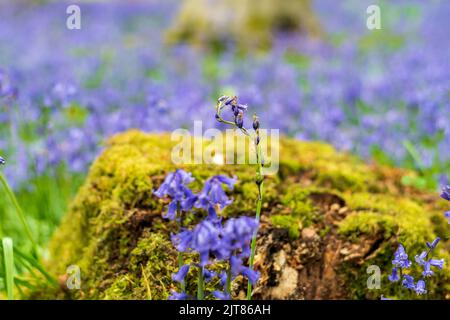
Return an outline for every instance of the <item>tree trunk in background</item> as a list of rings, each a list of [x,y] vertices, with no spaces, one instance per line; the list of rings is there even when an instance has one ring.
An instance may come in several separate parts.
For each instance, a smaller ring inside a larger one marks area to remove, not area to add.
[[[186,0],[180,10],[167,34],[167,41],[171,44],[179,42],[186,42],[196,45],[203,46],[222,47],[224,43],[232,42],[237,44],[239,48],[268,48],[272,43],[274,32],[278,31],[299,32],[316,38],[322,32],[309,0],[190,0]]]

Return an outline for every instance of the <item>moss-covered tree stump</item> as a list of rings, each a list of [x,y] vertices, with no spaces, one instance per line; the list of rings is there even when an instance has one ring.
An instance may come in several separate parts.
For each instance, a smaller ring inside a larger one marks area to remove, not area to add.
[[[400,184],[402,176],[413,174],[397,169],[364,164],[354,157],[335,151],[330,145],[281,139],[280,168],[278,175],[266,177],[265,195],[255,263],[262,275],[253,295],[257,299],[379,299],[381,295],[403,298],[416,298],[412,294],[389,283],[387,279],[393,254],[399,242],[405,246],[412,260],[436,234],[448,240],[448,225],[442,216],[447,204],[440,200],[437,194],[426,193]],[[168,135],[149,135],[135,130],[110,138],[106,148],[91,167],[87,180],[79,192],[61,226],[51,242],[49,268],[61,281],[61,286],[54,288],[45,288],[31,294],[33,298],[116,299],[166,299],[175,286],[170,276],[177,268],[176,253],[170,241],[170,233],[176,231],[175,225],[162,219],[167,203],[151,194],[162,182],[167,173],[174,170],[170,157],[172,144]],[[206,178],[219,173],[238,176],[238,182],[231,194],[235,201],[224,212],[225,217],[244,215],[253,216],[255,203],[254,168],[246,165],[198,165],[183,167],[197,179],[192,188],[197,192]],[[443,241],[436,255],[446,259],[446,265],[428,284],[428,298],[448,298],[449,266],[448,242]],[[66,289],[66,270],[71,264],[81,267],[81,290]],[[381,289],[368,290],[367,285],[367,268],[371,265],[378,265],[382,272]],[[244,297],[245,281],[238,278],[232,286],[236,296]],[[188,288],[194,289],[194,277],[188,276]]]
[[[204,0],[185,0],[180,10],[167,34],[168,43],[185,42],[202,46],[220,47],[225,43],[230,41],[236,44],[241,48],[266,48],[271,45],[274,33],[278,31],[297,32],[311,36],[317,36],[322,32],[309,0],[222,0],[218,1]]]

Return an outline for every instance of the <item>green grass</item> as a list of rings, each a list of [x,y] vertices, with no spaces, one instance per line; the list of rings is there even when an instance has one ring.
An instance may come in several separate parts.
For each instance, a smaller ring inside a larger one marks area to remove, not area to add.
[[[0,236],[3,240],[0,246],[0,297],[2,291],[8,299],[14,299],[14,292],[22,293],[24,289],[31,289],[40,283],[45,282],[57,283],[54,279],[50,276],[42,266],[41,262],[46,256],[46,249],[47,243],[67,209],[68,204],[75,194],[84,178],[82,174],[70,174],[61,166],[52,174],[48,173],[30,180],[13,192],[5,178],[0,171],[0,222]]]
[[[14,261],[13,246],[13,242],[11,238],[3,238],[2,241],[3,260],[3,264],[5,288],[7,293],[8,300],[14,300],[14,293],[13,289],[14,285]]]

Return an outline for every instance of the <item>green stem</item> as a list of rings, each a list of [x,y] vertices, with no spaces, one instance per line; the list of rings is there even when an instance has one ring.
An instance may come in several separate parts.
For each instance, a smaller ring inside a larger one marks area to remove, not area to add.
[[[197,297],[198,300],[203,300],[204,298],[204,286],[203,271],[203,267],[199,266],[198,279]]]
[[[227,276],[226,287],[226,291],[230,296],[231,298],[231,276],[232,278],[231,271],[231,265],[229,265],[227,271]]]
[[[258,195],[256,209],[256,216],[255,218],[259,224],[260,219],[263,197],[263,183],[261,153],[261,149],[260,145],[257,145],[257,161],[258,167],[256,176],[257,180],[258,190]],[[254,257],[256,252],[256,240],[258,229],[257,229],[254,234],[252,238],[251,245],[251,252],[249,260],[249,269],[253,270],[254,261]],[[247,288],[247,300],[251,300],[252,296],[252,285],[249,280]]]
[[[255,146],[256,150],[257,164],[256,181],[258,188],[258,195],[256,209],[256,216],[255,218],[259,224],[260,219],[263,197],[263,175],[262,168],[263,170],[262,159],[262,152],[261,148],[260,143],[257,142],[256,138],[260,139],[259,138],[259,130],[256,130]],[[249,266],[251,270],[253,270],[254,258],[256,251],[256,240],[258,229],[257,229],[254,234],[252,238],[251,245],[251,253],[249,259]],[[219,101],[216,106],[217,116],[217,120],[222,123],[230,125],[237,128],[237,125],[233,122],[224,119],[221,115],[222,107]],[[248,281],[247,294],[247,300],[251,300],[252,294],[252,284]],[[251,137],[251,135],[247,129],[243,127],[239,128],[246,136]]]
[[[0,173],[0,180],[2,184],[5,189],[7,194],[16,210],[18,216],[22,224],[29,239],[32,244],[34,252],[37,253],[37,244],[34,239],[30,228],[27,222],[24,214],[13,192],[9,186],[7,182],[2,173]]]

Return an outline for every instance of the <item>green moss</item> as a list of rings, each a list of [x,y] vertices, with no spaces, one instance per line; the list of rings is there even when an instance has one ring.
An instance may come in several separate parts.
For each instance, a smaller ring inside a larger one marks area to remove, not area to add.
[[[347,236],[353,240],[356,241],[361,234],[365,234],[374,235],[381,233],[383,233],[386,238],[390,237],[394,233],[397,228],[394,217],[390,216],[386,216],[381,214],[370,211],[366,212],[361,212],[353,213],[340,223],[339,232],[342,234]]]
[[[289,215],[272,215],[270,217],[272,224],[273,224],[278,227],[285,228],[289,230],[289,236],[294,239],[298,238],[300,234],[300,230],[302,229],[302,223],[300,218],[298,217],[293,216]]]
[[[345,235],[351,235],[354,237],[361,233],[370,235],[374,235],[380,232],[384,232],[385,239],[395,234],[399,241],[406,247],[413,247],[424,243],[428,240],[433,237],[431,218],[430,213],[426,211],[415,201],[397,196],[394,197],[389,195],[383,194],[355,193],[345,197],[348,206],[356,212],[348,216],[340,223],[340,232]]]
[[[61,226],[51,241],[49,269],[57,277],[64,276],[69,265],[78,265],[81,269],[81,290],[65,291],[60,288],[43,288],[29,295],[37,298],[48,297],[84,299],[166,299],[175,286],[170,275],[177,269],[176,254],[170,241],[170,234],[177,231],[176,225],[162,220],[161,215],[166,209],[167,202],[153,196],[151,191],[160,185],[167,173],[176,169],[171,160],[171,150],[175,144],[168,135],[150,135],[134,130],[112,137],[107,143],[105,149],[92,165],[87,179],[74,200]],[[350,213],[338,224],[339,236],[344,240],[356,241],[361,237],[381,237],[381,245],[368,262],[388,267],[397,243],[402,242],[414,255],[424,242],[445,231],[445,220],[441,218],[443,205],[427,203],[431,196],[412,189],[401,189],[401,172],[392,168],[368,166],[356,158],[344,153],[340,153],[325,143],[300,142],[282,137],[280,141],[280,169],[277,175],[267,177],[264,184],[264,202],[262,212],[275,227],[288,228],[291,238],[298,239],[302,227],[314,226],[325,241],[334,230],[334,225],[324,225],[323,213],[330,208],[316,204],[317,195],[329,195],[343,200]],[[255,167],[246,165],[186,165],[181,167],[191,172],[196,179],[192,186],[193,192],[198,192],[206,178],[219,173],[238,177],[234,191],[228,191],[234,202],[222,214],[226,217],[254,215],[256,194],[254,179]],[[350,298],[370,297],[365,286],[366,275],[364,268],[345,262],[340,273],[346,280]],[[196,272],[195,268],[188,274],[188,288],[194,291]],[[197,222],[204,214],[199,212],[187,221],[186,227]],[[209,283],[208,289],[218,288],[218,278]],[[430,288],[440,295],[443,289]],[[450,273],[445,269],[444,280]],[[187,260],[196,258],[188,255]]]
[[[285,195],[281,199],[281,203],[285,206],[290,209],[290,215],[300,221],[303,227],[307,227],[311,225],[315,220],[317,211],[309,197],[310,193],[313,189],[309,188],[305,188],[298,184],[294,184],[287,190]]]
[[[339,233],[356,242],[363,237],[381,240],[375,256],[368,260],[359,270],[355,270],[351,264],[344,264],[345,272],[351,284],[350,289],[356,298],[376,298],[382,295],[394,298],[409,299],[418,298],[415,295],[388,281],[387,277],[392,266],[390,262],[399,243],[403,244],[412,260],[413,258],[426,248],[425,243],[432,240],[438,235],[445,239],[444,234],[448,234],[448,230],[444,232],[442,221],[435,216],[436,212],[425,209],[418,201],[405,198],[399,195],[393,196],[384,194],[355,193],[344,196],[353,213],[347,216],[339,225]],[[448,291],[447,283],[450,278],[448,265],[445,271],[438,272],[440,280],[433,279],[427,282],[429,291],[428,298],[445,296]],[[381,267],[383,272],[382,289],[377,291],[368,291],[366,283],[362,280],[367,278],[365,271],[369,265],[377,265]],[[448,260],[448,251],[444,250],[445,244],[441,244],[435,255]],[[422,271],[414,264],[409,273],[413,275],[420,275]]]

